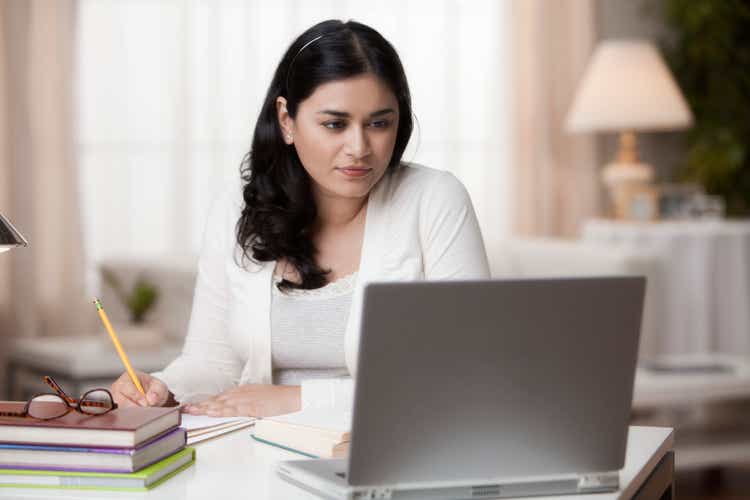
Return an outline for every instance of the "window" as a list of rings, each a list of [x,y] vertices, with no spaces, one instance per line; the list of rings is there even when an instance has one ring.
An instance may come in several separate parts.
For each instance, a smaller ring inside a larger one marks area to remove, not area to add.
[[[198,254],[209,202],[228,177],[238,175],[239,164],[250,145],[255,120],[272,74],[284,51],[296,36],[315,23],[327,18],[354,19],[378,29],[398,50],[409,79],[418,126],[403,159],[454,172],[464,182],[472,196],[485,236],[503,234],[507,228],[506,187],[509,112],[506,101],[509,65],[506,53],[506,4],[490,0],[462,2],[448,0],[359,2],[355,1],[206,1],[150,0],[146,1],[80,0],[78,16],[77,59],[78,153],[88,252],[92,268],[98,260],[116,255]]]

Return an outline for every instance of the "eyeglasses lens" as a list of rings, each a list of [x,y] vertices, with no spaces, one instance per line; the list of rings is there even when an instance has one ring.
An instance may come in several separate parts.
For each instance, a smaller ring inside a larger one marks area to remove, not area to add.
[[[53,419],[62,416],[71,410],[64,400],[60,396],[49,394],[45,394],[34,397],[30,402],[28,409],[28,415],[34,418],[45,420]]]
[[[85,393],[80,402],[80,408],[83,413],[94,415],[106,413],[112,409],[113,403],[111,396],[107,391],[101,390],[93,390]]]

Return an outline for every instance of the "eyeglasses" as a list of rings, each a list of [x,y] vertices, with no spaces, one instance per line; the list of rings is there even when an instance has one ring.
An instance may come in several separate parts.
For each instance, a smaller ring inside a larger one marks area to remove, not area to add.
[[[114,401],[110,391],[100,388],[91,390],[85,393],[77,400],[67,395],[51,377],[45,375],[44,382],[53,389],[55,393],[44,393],[34,395],[25,405],[22,412],[0,412],[0,416],[9,417],[15,417],[32,418],[40,420],[50,420],[61,417],[73,410],[87,415],[98,416],[105,414],[119,407]]]

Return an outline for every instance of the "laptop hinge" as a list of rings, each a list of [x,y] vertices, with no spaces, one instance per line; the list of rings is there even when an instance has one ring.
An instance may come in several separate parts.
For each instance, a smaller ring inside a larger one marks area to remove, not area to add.
[[[372,500],[391,499],[393,491],[389,488],[369,488],[357,491],[353,495],[354,500]]]
[[[607,473],[582,475],[579,479],[578,486],[579,492],[595,492],[619,487],[619,472],[609,472]]]

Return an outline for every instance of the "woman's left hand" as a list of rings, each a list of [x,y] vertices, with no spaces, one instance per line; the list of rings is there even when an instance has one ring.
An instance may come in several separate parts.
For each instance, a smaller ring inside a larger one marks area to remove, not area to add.
[[[258,417],[266,417],[299,411],[301,406],[301,393],[300,386],[269,385],[261,384],[248,384],[235,387],[199,403],[184,405],[181,411],[193,415],[205,415],[213,417],[247,416]]]

